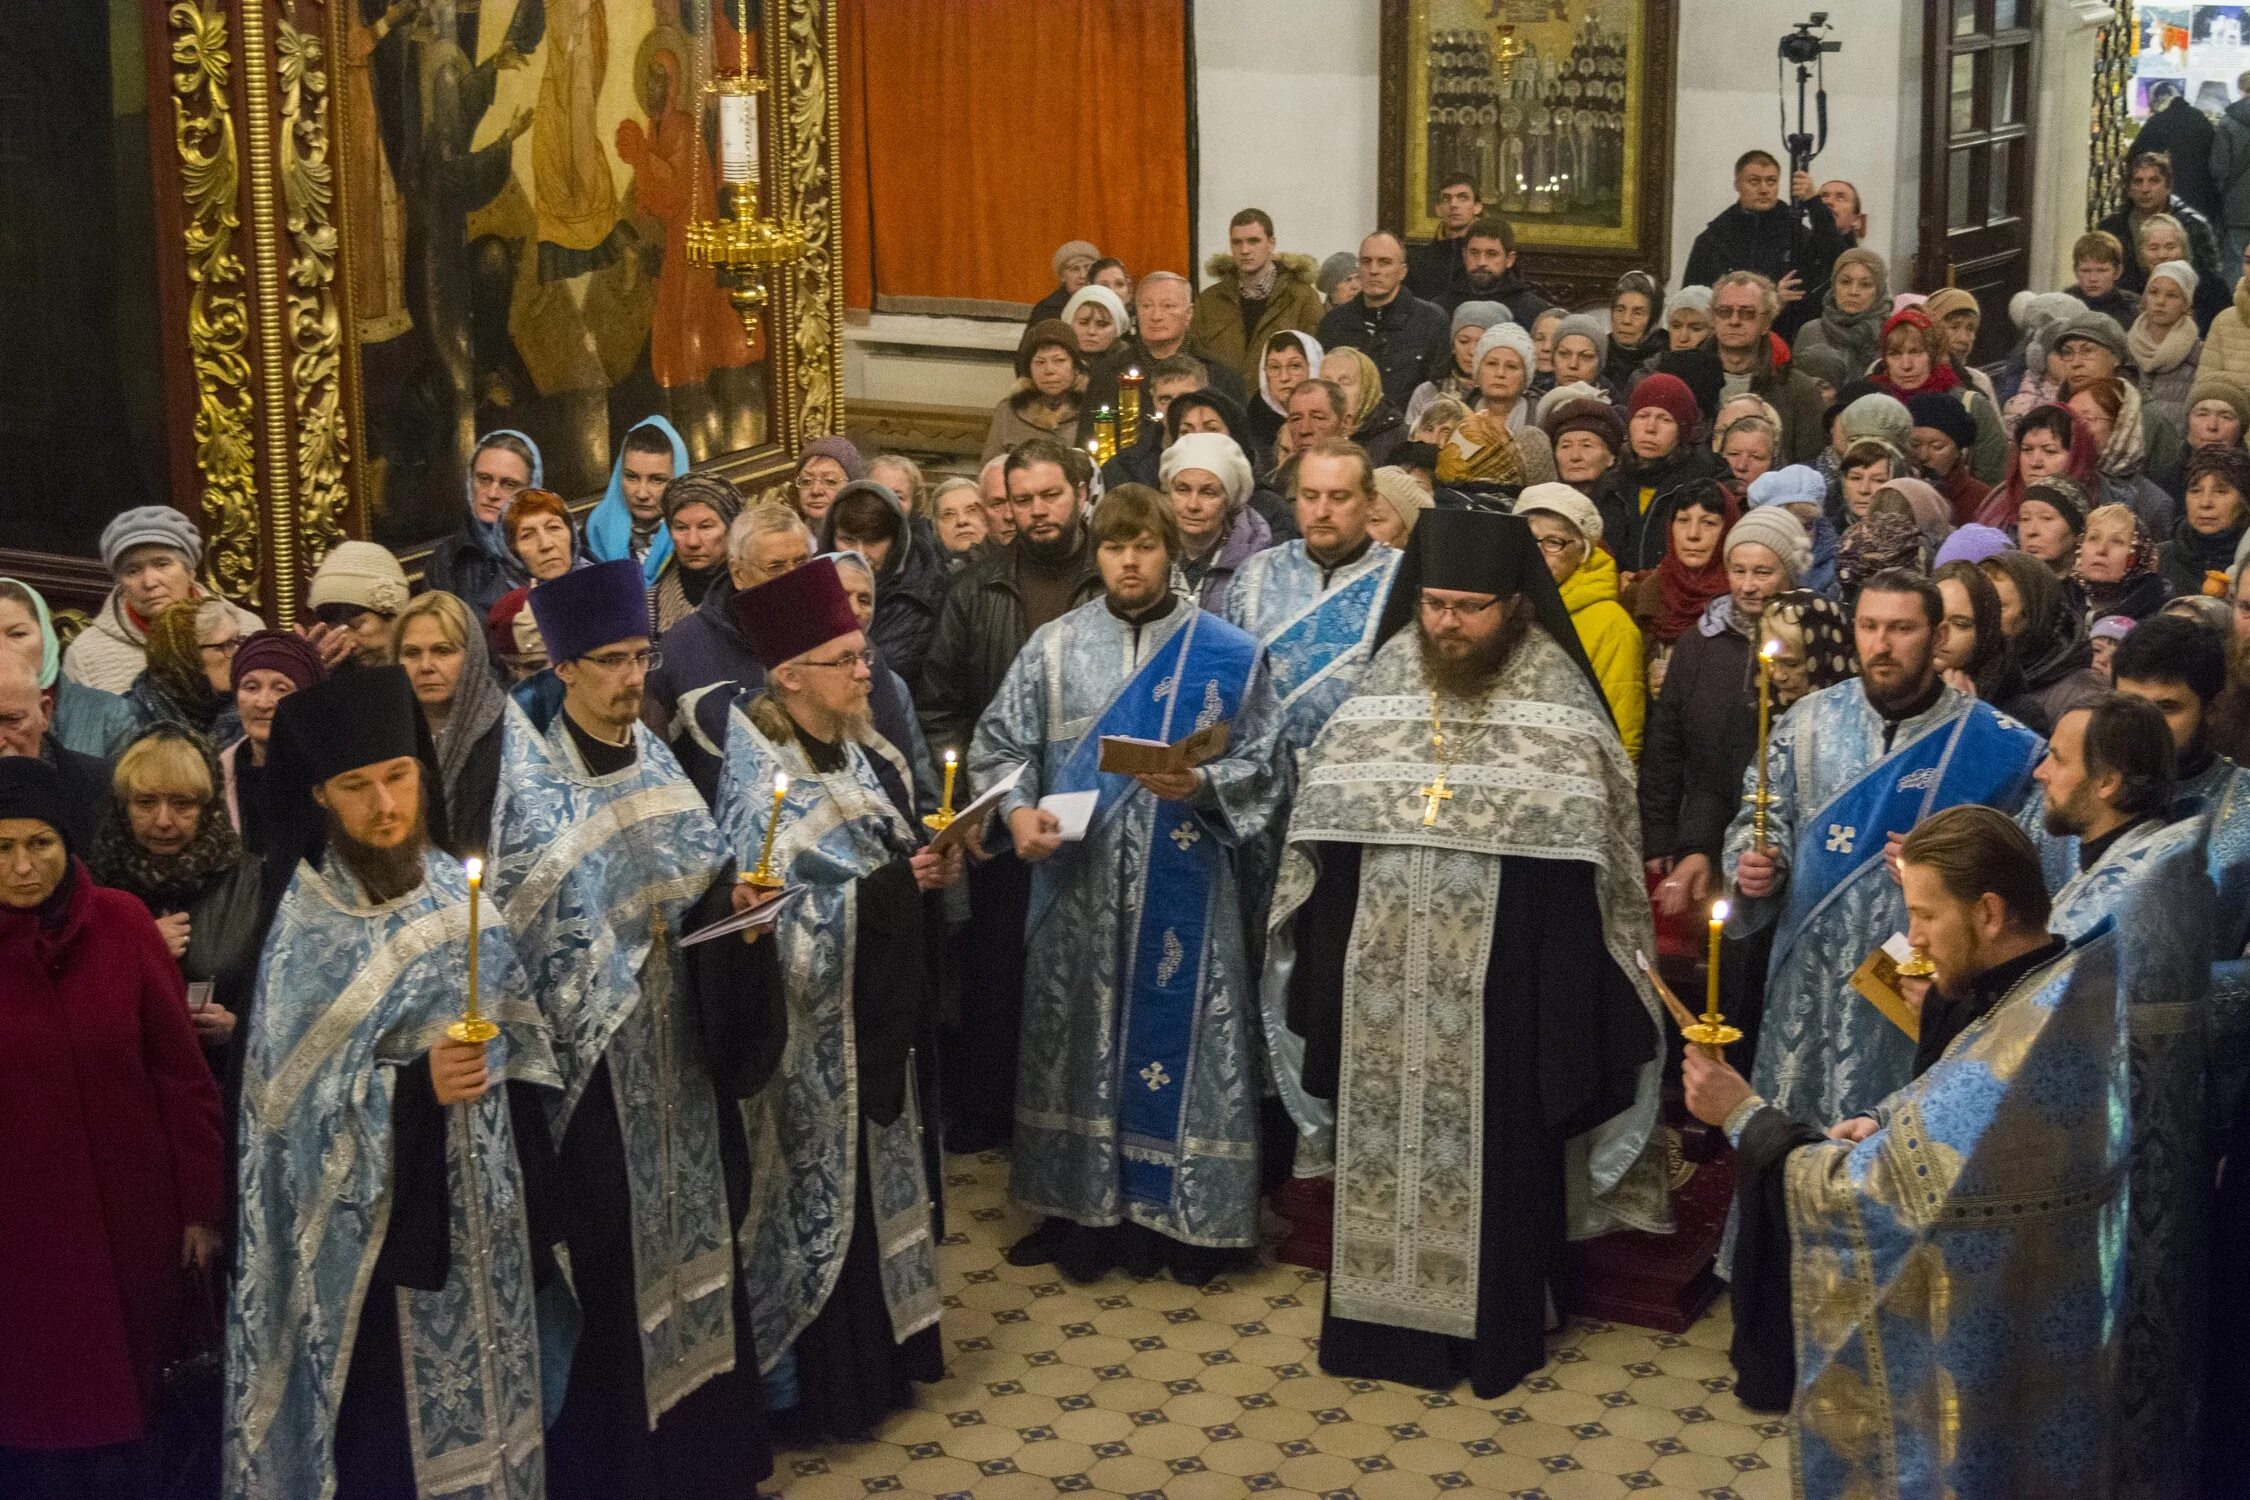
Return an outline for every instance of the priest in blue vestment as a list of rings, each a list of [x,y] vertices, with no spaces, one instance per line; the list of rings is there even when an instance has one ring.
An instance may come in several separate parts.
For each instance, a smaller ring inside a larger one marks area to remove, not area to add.
[[[1567,1240],[1629,1227],[1662,1234],[1672,1228],[1662,1151],[1653,1147],[1661,1073],[1657,995],[1638,965],[1656,950],[1641,861],[1632,766],[1556,586],[1525,521],[1496,513],[1435,510],[1415,527],[1382,612],[1373,659],[1316,738],[1302,768],[1268,930],[1292,1032],[1304,1039],[1303,1091],[1320,1109],[1296,1123],[1335,1164],[1334,1251],[1319,1359],[1330,1374],[1448,1389],[1466,1377],[1479,1398],[1496,1398],[1546,1361],[1547,1314]]]
[[[2032,844],[2010,818],[1988,807],[1943,810],[1915,826],[1900,854],[1911,940],[1937,965],[1936,988],[1921,1004],[1926,1046],[1939,1046],[1917,1077],[1862,1116],[1826,1127],[1775,1106],[1718,1057],[1689,1045],[1682,1064],[1689,1108],[1734,1143],[1740,1228],[1735,1265],[1737,1392],[1756,1410],[1790,1408],[1793,1479],[1799,1495],[2091,1500],[2117,1494],[2122,1444],[2117,1408],[2127,1295],[2128,1052],[2126,1015],[2140,969],[2118,929],[2107,925],[2070,948],[2047,931],[2048,903]]]
[[[501,774],[492,816],[486,893],[506,923],[551,1031],[562,1088],[544,1100],[556,1152],[557,1211],[581,1319],[561,1407],[548,1431],[551,1495],[601,1500],[621,1493],[752,1500],[771,1465],[746,1317],[737,1322],[735,1255],[714,1076],[732,1076],[737,1058],[708,1056],[715,1029],[705,1026],[680,939],[694,909],[730,864],[715,823],[670,750],[639,720],[646,674],[654,660],[641,566],[620,558],[535,585],[529,600],[563,692],[559,704],[506,705]]]
[[[824,557],[735,596],[746,644],[765,671],[760,691],[730,708],[716,819],[736,867],[754,874],[763,863],[786,884],[770,944],[779,962],[756,985],[786,1018],[785,1039],[770,1077],[740,1102],[751,1192],[740,1223],[740,1267],[778,1433],[794,1439],[862,1441],[894,1411],[913,1403],[913,1384],[943,1378],[935,1231],[916,1050],[934,1009],[933,946],[943,925],[938,893],[961,879],[961,849],[929,850],[878,752],[868,695],[876,662],[832,559]]]
[[[395,1500],[410,1496],[537,1500],[544,1492],[541,1350],[534,1312],[534,1246],[518,1144],[535,1163],[545,1137],[536,1107],[500,1084],[553,1086],[559,1081],[547,1026],[496,913],[472,930],[471,890],[461,866],[435,851],[436,757],[404,671],[392,665],[343,673],[283,700],[271,737],[269,865],[287,876],[261,962],[244,1065],[239,1177],[239,1269],[230,1291],[223,1467],[227,1496]],[[485,1044],[448,1038],[471,993],[498,1034]]]
[[[1944,609],[1937,589],[1922,576],[1891,569],[1868,579],[1855,608],[1854,629],[1861,676],[1800,699],[1773,728],[1765,768],[1771,797],[1764,848],[1753,847],[1756,766],[1745,772],[1744,802],[1726,836],[1723,867],[1739,898],[1727,929],[1738,936],[1776,927],[1753,1079],[1760,1094],[1797,1119],[1827,1124],[1863,1110],[1910,1080],[1914,1038],[1854,989],[1850,979],[1872,952],[1905,926],[1905,912],[1889,856],[1918,820],[1949,806],[1976,801],[2013,813],[2025,799],[2042,747],[2037,735],[1939,677],[1933,647]]]
[[[1105,593],[1032,633],[978,724],[968,772],[980,787],[1023,768],[1000,807],[1017,856],[1034,866],[1010,1194],[1046,1222],[1008,1251],[1014,1265],[1057,1264],[1073,1280],[1094,1280],[1117,1265],[1203,1283],[1256,1244],[1259,1189],[1251,1017],[1254,994],[1230,849],[1258,833],[1273,806],[1271,714],[1256,640],[1168,589],[1180,545],[1175,521],[1160,494],[1133,484],[1104,495],[1089,522]],[[1102,739],[1119,736],[1170,744],[1222,721],[1231,727],[1227,753],[1197,768],[1131,776],[1100,770]],[[1067,839],[1054,799],[1089,803]]]

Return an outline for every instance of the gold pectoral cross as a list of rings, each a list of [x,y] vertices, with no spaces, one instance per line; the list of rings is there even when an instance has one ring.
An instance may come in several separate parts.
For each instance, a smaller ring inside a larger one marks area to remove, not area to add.
[[[1437,821],[1440,802],[1454,799],[1454,792],[1446,786],[1444,772],[1441,767],[1431,784],[1418,788],[1416,794],[1426,802],[1421,824],[1426,827],[1434,826]]]

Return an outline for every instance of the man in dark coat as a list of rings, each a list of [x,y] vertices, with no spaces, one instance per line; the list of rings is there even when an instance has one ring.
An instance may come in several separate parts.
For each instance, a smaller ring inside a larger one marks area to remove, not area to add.
[[[1430,300],[1450,315],[1467,301],[1496,301],[1506,307],[1512,320],[1528,329],[1537,315],[1555,305],[1517,270],[1517,241],[1511,223],[1495,214],[1474,224],[1460,242],[1459,263],[1451,279]],[[1400,399],[1411,393],[1398,392]]]
[[[1426,300],[1436,300],[1461,270],[1462,253],[1468,231],[1485,215],[1480,188],[1472,177],[1460,173],[1439,183],[1433,211],[1439,227],[1438,238],[1408,247],[1406,282],[1409,291]]]
[[[59,772],[81,824],[72,831],[83,848],[89,846],[110,796],[110,768],[107,761],[65,748],[53,733],[51,715],[30,665],[12,657],[0,660],[0,756],[18,755],[43,761]]]
[[[1009,454],[1004,475],[1016,536],[972,563],[956,577],[947,595],[916,696],[922,727],[933,754],[967,750],[977,723],[1031,631],[1101,594],[1103,585],[1082,520],[1087,496],[1082,457],[1049,440],[1032,438]],[[998,844],[990,858],[970,869],[971,918],[965,933],[967,961],[960,1026],[954,1038],[959,1061],[942,1059],[959,1077],[980,1079],[980,1087],[955,1091],[946,1145],[957,1152],[984,1149],[1008,1139],[1012,1129],[1024,969],[1023,939],[1031,891],[1030,868]],[[959,790],[957,804],[976,794],[973,787]]]
[[[2180,221],[2186,236],[2189,262],[2199,277],[2224,286],[2231,280],[2222,266],[2217,235],[2210,220],[2178,192],[2175,163],[2159,154],[2137,154],[2129,162],[2125,204],[2095,226],[2115,236],[2124,250],[2124,264],[2116,285],[2136,294],[2146,288],[2147,272],[2138,255],[2138,228],[2144,220],[2160,212]]]
[[[2153,152],[2167,156],[2172,168],[2174,193],[2207,219],[2218,220],[2221,199],[2211,166],[2216,129],[2210,119],[2186,100],[2179,83],[2168,81],[2153,85],[2149,94],[2155,108],[2131,144],[2128,160]]]
[[[1776,284],[1784,306],[1773,326],[1786,337],[1821,309],[1817,290],[1825,285],[1836,257],[1851,243],[1818,195],[1809,173],[1798,172],[1791,180],[1791,202],[1779,202],[1782,167],[1769,152],[1753,149],[1736,160],[1734,179],[1737,202],[1713,218],[1696,237],[1680,280],[1683,285],[1714,285],[1719,277],[1732,270],[1754,270]]]
[[[1403,240],[1389,231],[1378,231],[1364,238],[1359,249],[1360,296],[1330,310],[1323,318],[1316,336],[1325,351],[1345,347],[1362,349],[1377,364],[1386,397],[1410,395],[1423,379],[1423,372],[1437,352],[1451,344],[1450,314],[1408,291],[1403,284],[1406,264]]]

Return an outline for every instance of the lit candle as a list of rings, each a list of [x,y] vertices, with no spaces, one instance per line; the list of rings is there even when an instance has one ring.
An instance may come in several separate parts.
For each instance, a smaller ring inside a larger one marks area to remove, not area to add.
[[[953,809],[953,797],[958,765],[957,751],[949,748],[944,753],[944,774],[940,813],[950,821]]]
[[[1138,442],[1142,408],[1143,377],[1135,365],[1129,368],[1120,379],[1120,398],[1118,440],[1121,445],[1130,448]]]
[[[760,859],[755,869],[742,878],[746,883],[767,888],[778,887],[782,882],[772,874],[771,857],[789,781],[786,773],[776,772],[771,813],[764,836]]]
[[[1710,910],[1708,933],[1709,937],[1707,967],[1707,1005],[1703,1019],[1706,1025],[1717,1026],[1722,1020],[1719,1007],[1722,929],[1730,911],[1727,901],[1721,899],[1714,902]]]
[[[462,1017],[446,1029],[451,1040],[467,1043],[484,1043],[497,1035],[497,1025],[482,1018],[479,1005],[478,964],[479,903],[483,865],[481,859],[472,857],[463,862],[468,889],[466,1008]]]
[[[749,92],[723,92],[718,97],[719,136],[722,179],[727,182],[756,184],[759,176],[757,151],[758,121],[757,96]]]
[[[1768,638],[1758,654],[1758,707],[1756,749],[1756,789],[1753,810],[1753,849],[1762,853],[1767,849],[1767,810],[1771,800],[1768,784],[1767,752],[1770,724],[1772,667],[1780,648],[1779,640]]]

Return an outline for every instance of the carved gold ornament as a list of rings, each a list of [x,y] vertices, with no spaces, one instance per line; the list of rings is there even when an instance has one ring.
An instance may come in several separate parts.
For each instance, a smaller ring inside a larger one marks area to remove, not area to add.
[[[235,247],[239,164],[230,100],[227,11],[220,0],[180,0],[169,9],[175,137],[182,173],[185,261],[190,284],[188,334],[195,387],[194,448],[210,535],[205,553],[205,582],[219,593],[252,604],[260,603],[259,545],[251,419],[254,405],[245,350],[248,319],[244,265]]]
[[[303,496],[296,523],[307,567],[316,566],[345,535],[344,519],[351,499],[345,477],[349,454],[343,405],[341,319],[335,291],[339,236],[334,217],[334,173],[329,158],[329,97],[325,50],[318,34],[298,29],[285,18],[280,21],[278,54],[281,110],[281,183],[291,254],[287,270],[289,289],[290,386],[294,405],[297,473]]]

